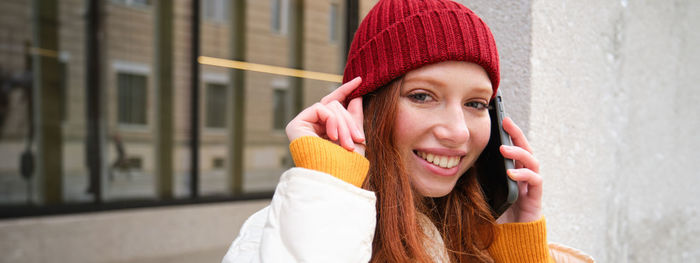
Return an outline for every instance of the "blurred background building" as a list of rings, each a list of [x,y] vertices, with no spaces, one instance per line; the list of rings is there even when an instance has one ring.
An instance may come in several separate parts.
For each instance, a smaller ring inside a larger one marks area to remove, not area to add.
[[[0,165],[0,203],[10,205],[46,205],[72,203],[105,202],[140,199],[159,200],[206,196],[232,196],[245,193],[273,191],[280,172],[292,166],[283,129],[293,113],[336,87],[344,65],[345,49],[345,4],[340,1],[311,1],[302,5],[290,4],[289,0],[234,2],[215,0],[198,1],[200,15],[194,21],[192,1],[149,1],[127,0],[99,1],[2,1],[0,8],[2,15],[2,98],[1,141],[3,161]],[[298,77],[282,75],[290,69],[305,69]],[[217,64],[199,62],[207,57],[220,59]],[[264,72],[247,70],[256,66],[272,68]],[[229,63],[250,62],[234,69]],[[23,156],[35,165],[21,165]]]
[[[197,1],[101,0],[21,1],[0,1],[0,213],[3,218],[44,218],[48,215],[104,211],[122,211],[127,208],[153,207],[245,200],[265,200],[270,198],[281,173],[293,165],[288,150],[284,128],[293,115],[339,86],[349,41],[358,21],[359,2],[343,0],[317,1],[278,0],[254,1],[203,0]],[[44,261],[43,256],[29,257],[12,251],[0,261],[17,262]],[[135,254],[103,259],[107,261],[131,260],[152,256]],[[13,240],[3,233],[0,243]],[[42,239],[38,236],[23,236],[29,239]],[[226,238],[233,240],[235,230]],[[82,261],[98,260],[84,257]]]
[[[283,129],[292,116],[339,86],[348,47],[358,23],[377,0],[194,0],[172,1],[144,0],[0,0],[0,258],[0,262],[219,262],[245,218],[268,203],[281,172],[292,166]],[[546,183],[544,204],[550,240],[582,249],[603,262],[700,262],[700,201],[694,191],[700,180],[694,166],[698,159],[700,119],[700,34],[700,2],[689,0],[661,1],[501,1],[461,1],[488,22],[499,46],[504,97],[508,112],[525,131],[539,159]]]

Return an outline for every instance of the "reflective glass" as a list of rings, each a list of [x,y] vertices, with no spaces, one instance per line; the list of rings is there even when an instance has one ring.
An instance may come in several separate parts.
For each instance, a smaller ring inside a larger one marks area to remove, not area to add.
[[[211,196],[234,198],[250,193],[271,193],[283,171],[293,166],[284,129],[288,121],[302,109],[312,104],[339,85],[345,56],[345,2],[337,0],[321,1],[276,0],[262,1],[204,0],[197,1],[85,0],[36,1],[0,1],[0,165],[0,207],[38,207],[69,204],[132,202],[136,200],[162,201]],[[198,34],[194,34],[193,6],[199,2]],[[196,41],[200,53],[194,58],[192,49]],[[192,170],[194,153],[197,157],[197,170]]]

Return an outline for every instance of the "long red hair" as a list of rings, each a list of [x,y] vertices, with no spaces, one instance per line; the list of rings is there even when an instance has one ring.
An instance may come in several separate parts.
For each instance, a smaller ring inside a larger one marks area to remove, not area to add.
[[[493,262],[486,249],[493,241],[495,221],[484,198],[472,168],[460,178],[455,187],[448,195],[438,198],[421,197],[411,186],[410,179],[393,139],[395,133],[394,124],[400,92],[401,79],[398,79],[372,93],[363,96],[364,124],[367,141],[366,156],[371,164],[367,177],[362,188],[375,192],[377,199],[377,222],[373,243],[372,262],[432,262],[433,258],[425,251],[426,235],[418,220],[419,213],[426,215],[438,229],[444,241],[451,262]]]

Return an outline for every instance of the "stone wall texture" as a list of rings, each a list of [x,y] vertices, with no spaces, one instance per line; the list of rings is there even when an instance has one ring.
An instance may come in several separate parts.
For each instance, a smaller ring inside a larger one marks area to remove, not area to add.
[[[524,1],[476,1],[461,1],[476,12],[489,24],[496,38],[501,58],[502,88],[508,112],[527,134],[541,165],[541,174],[545,180],[544,213],[548,220],[549,240],[582,249],[601,262],[700,262],[700,221],[698,217],[700,200],[694,190],[700,179],[694,165],[699,158],[700,137],[694,133],[700,128],[700,105],[700,34],[695,27],[700,26],[700,2],[687,0],[665,1]]]
[[[544,204],[548,221],[549,239],[585,250],[602,262],[700,262],[700,222],[698,216],[700,200],[694,190],[700,179],[694,165],[697,161],[700,138],[694,133],[700,126],[698,102],[700,98],[700,35],[694,27],[700,26],[700,2],[687,0],[671,1],[532,1],[532,14],[530,70],[529,138],[542,164],[541,174],[546,180]]]

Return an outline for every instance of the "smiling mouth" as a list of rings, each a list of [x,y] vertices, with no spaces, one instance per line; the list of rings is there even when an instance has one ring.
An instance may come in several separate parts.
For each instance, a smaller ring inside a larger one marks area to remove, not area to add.
[[[461,159],[461,156],[443,156],[414,150],[414,154],[415,154],[428,162],[440,167],[448,169],[452,168],[458,165]]]

